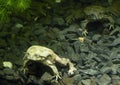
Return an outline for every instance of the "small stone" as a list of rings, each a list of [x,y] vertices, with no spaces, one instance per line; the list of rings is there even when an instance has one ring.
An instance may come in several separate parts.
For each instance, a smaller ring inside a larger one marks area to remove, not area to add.
[[[77,85],[82,85],[81,81],[79,81]]]
[[[82,75],[78,74],[73,77],[74,79],[74,84],[77,85],[79,85],[77,84],[82,82],[79,80],[81,80],[81,76]],[[81,84],[81,85],[82,85],[83,84]]]
[[[98,41],[100,39],[101,35],[99,34],[95,34],[92,38],[93,41]]]
[[[83,52],[89,52],[89,47],[85,44],[79,44],[80,46],[80,51]]]
[[[97,81],[96,77],[92,76],[94,77],[91,77],[91,85],[97,85]]]
[[[120,44],[120,38],[117,38],[113,41],[112,46],[116,46],[116,45]]]
[[[97,70],[90,69],[86,69],[88,70],[82,70],[80,71],[86,74],[93,75],[95,75],[99,73]]]
[[[8,61],[4,61],[3,64],[4,67],[7,67],[11,69],[13,66],[13,64],[12,63]]]
[[[15,77],[11,76],[8,75],[4,77],[8,80],[13,80],[14,78]]]
[[[113,75],[110,77],[114,80],[117,80],[118,79],[119,81],[120,77],[117,75]]]
[[[18,23],[14,26],[17,28],[22,28],[24,26],[22,24]]]
[[[101,73],[108,73],[112,71],[113,70],[109,67],[103,66],[105,67],[103,67],[100,69]]]
[[[27,82],[28,84],[31,83],[38,84],[40,80],[35,77],[36,76],[30,75]]]
[[[111,67],[112,70],[112,74],[117,74],[117,70],[119,69],[119,65],[115,64],[114,63]]]
[[[82,80],[83,85],[91,85],[91,80],[89,79],[85,79],[87,80]]]
[[[51,79],[52,77],[49,73],[45,72],[43,76],[41,78],[43,81],[47,81]]]
[[[120,77],[116,75],[112,75],[111,78],[112,76],[112,85],[120,85]]]
[[[63,84],[65,85],[73,85],[74,79],[72,78],[66,78],[68,77],[64,78],[60,81],[65,83]]]
[[[104,74],[104,75],[100,77],[97,81],[98,85],[109,85],[111,81],[111,78],[106,74]]]
[[[112,85],[120,85],[120,80],[116,80],[115,82],[114,80]]]
[[[7,75],[13,75],[15,73],[14,70],[7,68],[6,68],[2,71]]]

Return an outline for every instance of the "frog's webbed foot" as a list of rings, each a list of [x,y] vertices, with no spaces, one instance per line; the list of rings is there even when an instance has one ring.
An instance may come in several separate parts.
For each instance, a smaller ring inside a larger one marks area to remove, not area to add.
[[[87,18],[86,20],[83,20],[80,25],[82,29],[82,35],[85,36],[89,33],[88,32],[86,28],[87,24],[90,22]]]
[[[110,22],[109,26],[109,30],[113,30],[115,28],[114,24],[111,24]]]
[[[104,23],[103,25],[106,30],[110,31],[115,29],[115,25],[112,23]]]
[[[106,25],[105,23],[105,28],[106,26],[109,30],[113,30],[115,27],[114,22],[115,24],[115,19],[114,21],[113,17],[107,15],[103,15],[105,16],[103,17],[109,21]]]
[[[83,30],[82,34],[83,36],[87,36],[88,32],[86,29],[84,30]]]
[[[69,69],[68,73],[69,75],[73,75],[77,69],[75,67],[71,67],[73,68]]]
[[[120,27],[119,26],[115,26],[117,27],[111,31],[110,34],[111,35],[112,35],[117,32],[120,32]]]
[[[51,78],[54,79],[57,81],[58,79],[62,79],[62,77],[58,74],[55,75]]]

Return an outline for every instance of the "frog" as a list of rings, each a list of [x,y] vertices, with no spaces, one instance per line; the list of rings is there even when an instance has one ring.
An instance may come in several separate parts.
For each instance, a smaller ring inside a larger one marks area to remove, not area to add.
[[[53,50],[44,46],[37,45],[33,45],[31,46],[27,49],[27,50],[23,59],[24,61],[23,65],[24,73],[26,73],[26,69],[28,70],[30,69],[26,68],[27,64],[28,62],[32,60],[32,61],[37,62],[39,62],[49,67],[53,72],[53,77],[55,77],[55,80],[61,79],[60,73],[59,72],[55,64],[56,63],[58,63],[62,65],[70,67],[69,68],[68,73],[69,75],[73,75],[77,69],[76,69],[74,65],[70,60],[71,59],[65,58],[62,57],[62,58],[57,55]]]
[[[82,23],[80,23],[82,30],[83,28],[83,33],[82,34],[86,36],[87,33],[88,35],[88,32],[86,28],[87,24],[90,22],[104,19],[108,20],[108,21],[107,25],[105,22],[104,25],[105,27],[109,29],[109,30],[114,29],[114,20],[110,14],[109,11],[110,13],[109,9],[106,8],[102,6],[98,5],[92,5],[85,7],[83,10],[84,16],[85,14],[85,19],[80,22]]]

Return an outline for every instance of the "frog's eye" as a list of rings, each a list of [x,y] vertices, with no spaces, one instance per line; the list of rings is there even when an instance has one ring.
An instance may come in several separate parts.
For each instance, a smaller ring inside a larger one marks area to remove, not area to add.
[[[37,58],[41,57],[37,54],[35,54],[33,55]]]

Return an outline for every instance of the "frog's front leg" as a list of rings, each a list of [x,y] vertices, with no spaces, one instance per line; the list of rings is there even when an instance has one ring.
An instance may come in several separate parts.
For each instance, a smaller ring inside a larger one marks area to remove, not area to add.
[[[51,55],[55,56],[55,61],[65,66],[67,66],[68,64],[69,68],[68,74],[73,75],[75,73],[73,72],[77,70],[74,66],[74,65],[69,59],[65,58],[61,58],[54,53],[54,54]]]
[[[112,35],[117,32],[120,32],[120,27],[118,26],[117,25],[115,29],[111,31],[109,35]]]
[[[87,20],[82,21],[80,25],[81,25],[82,31],[82,35],[86,36],[88,33],[87,29],[86,28],[86,27],[89,22],[88,18]]]
[[[61,59],[60,63],[66,65],[70,66],[69,67],[68,73],[69,75],[73,75],[75,73],[73,72],[77,70],[74,66],[74,65],[69,59],[65,58],[61,58]]]
[[[23,64],[22,70],[24,74],[26,74],[26,70],[28,70],[28,68],[26,67],[29,60],[25,60]]]
[[[87,36],[88,32],[87,29],[84,29],[82,33],[83,36]]]
[[[110,27],[107,29],[111,30],[115,28],[114,25],[114,19],[110,16],[107,16],[107,15],[103,17],[109,20],[109,23],[106,25]]]

